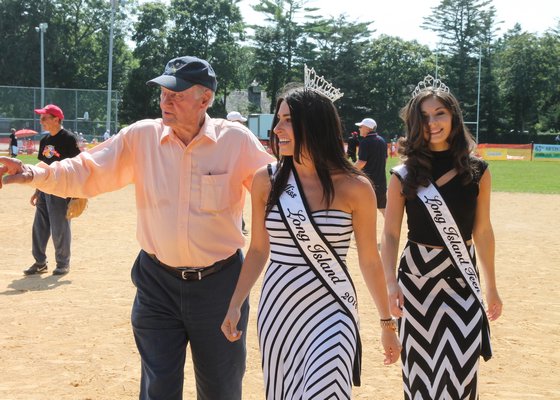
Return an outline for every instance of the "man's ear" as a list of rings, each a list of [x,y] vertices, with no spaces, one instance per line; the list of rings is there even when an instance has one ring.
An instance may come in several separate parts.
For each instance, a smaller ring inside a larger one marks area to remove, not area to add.
[[[212,97],[213,92],[209,89],[205,88],[204,90],[203,88],[202,99],[202,103],[204,107],[208,107],[210,104]]]

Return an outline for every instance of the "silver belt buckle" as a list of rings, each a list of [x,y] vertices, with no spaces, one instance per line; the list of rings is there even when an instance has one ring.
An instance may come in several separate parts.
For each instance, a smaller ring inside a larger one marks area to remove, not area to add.
[[[201,270],[203,269],[199,269],[194,271],[193,270],[189,271],[190,270],[185,270],[181,271],[182,277],[184,280],[188,280],[187,277],[188,275],[186,274],[196,272],[198,276],[198,280],[201,280],[202,278]]]

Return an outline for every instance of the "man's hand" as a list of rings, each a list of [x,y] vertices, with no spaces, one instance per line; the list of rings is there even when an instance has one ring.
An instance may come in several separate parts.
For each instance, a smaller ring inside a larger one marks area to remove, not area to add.
[[[2,178],[0,181],[0,189],[5,184],[17,183],[22,184],[29,183],[33,178],[33,173],[31,169],[27,165],[23,164],[20,160],[12,158],[6,157],[0,157],[0,175]]]

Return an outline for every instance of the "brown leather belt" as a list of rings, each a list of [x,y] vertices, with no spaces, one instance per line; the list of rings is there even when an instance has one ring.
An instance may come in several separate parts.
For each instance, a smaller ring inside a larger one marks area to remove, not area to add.
[[[172,267],[161,262],[154,254],[146,253],[156,264],[164,268],[165,271],[178,278],[187,281],[197,281],[218,272],[237,259],[239,259],[239,254],[240,250],[237,250],[234,254],[227,258],[219,261],[207,267]]]

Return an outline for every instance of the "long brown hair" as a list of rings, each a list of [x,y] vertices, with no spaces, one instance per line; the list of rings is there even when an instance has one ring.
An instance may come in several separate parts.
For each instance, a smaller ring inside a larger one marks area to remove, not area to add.
[[[338,113],[332,102],[326,97],[312,90],[297,87],[289,89],[285,94],[278,97],[271,131],[270,146],[274,154],[279,160],[273,179],[271,191],[267,202],[266,211],[267,215],[277,202],[286,186],[294,161],[301,163],[302,152],[303,148],[314,164],[323,189],[323,197],[329,205],[333,202],[335,192],[331,174],[335,172],[342,172],[349,175],[363,175],[348,161],[344,148],[342,127]],[[273,131],[278,122],[278,113],[280,106],[284,100],[289,107],[295,143],[293,156],[280,156],[278,137]]]
[[[449,144],[449,149],[453,158],[454,167],[457,171],[464,186],[473,180],[473,167],[470,161],[470,154],[474,149],[475,143],[470,133],[464,124],[462,112],[459,103],[453,94],[432,88],[427,88],[409,100],[406,106],[401,109],[400,116],[406,126],[406,137],[399,139],[399,152],[407,168],[408,173],[403,183],[403,194],[408,200],[415,197],[419,185],[427,186],[432,172],[432,154],[429,148],[429,141],[425,139],[424,134],[427,123],[422,113],[421,108],[423,102],[430,97],[437,99],[452,114],[452,127],[451,132],[447,140]]]

